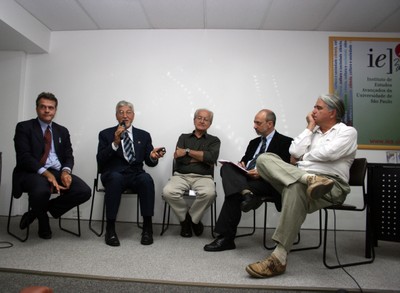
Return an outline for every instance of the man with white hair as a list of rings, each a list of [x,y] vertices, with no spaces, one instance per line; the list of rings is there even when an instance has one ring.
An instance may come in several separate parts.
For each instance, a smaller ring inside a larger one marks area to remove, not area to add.
[[[333,204],[342,204],[350,190],[349,183],[349,171],[356,154],[357,144],[357,131],[352,127],[348,126],[341,122],[345,109],[343,101],[334,95],[322,95],[317,99],[313,111],[306,116],[307,126],[305,130],[294,139],[289,149],[291,156],[291,164],[286,163],[274,154],[268,153],[259,156],[257,160],[257,169],[261,177],[272,185],[282,195],[282,210],[279,221],[272,238],[278,244],[270,256],[263,260],[246,266],[246,270],[252,277],[263,278],[272,277],[284,273],[287,265],[287,255],[306,217],[307,213],[311,213]]]

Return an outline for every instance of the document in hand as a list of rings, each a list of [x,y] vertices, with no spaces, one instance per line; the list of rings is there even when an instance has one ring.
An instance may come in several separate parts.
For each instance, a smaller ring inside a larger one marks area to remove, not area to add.
[[[240,170],[241,171],[245,173],[248,173],[248,170],[244,168],[240,165],[236,163],[226,160],[221,160],[217,161],[220,162],[222,164],[229,164],[234,166]]]

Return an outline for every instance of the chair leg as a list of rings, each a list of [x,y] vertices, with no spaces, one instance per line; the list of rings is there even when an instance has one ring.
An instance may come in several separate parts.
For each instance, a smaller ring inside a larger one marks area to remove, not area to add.
[[[216,198],[211,206],[211,211],[210,209],[211,217],[211,234],[213,238],[216,238],[214,231],[214,227],[216,224],[217,215],[216,208],[217,210],[216,203]]]
[[[170,207],[167,203],[165,200],[164,204],[164,208],[163,219],[162,227],[160,235],[162,236],[166,230],[167,230],[169,226],[170,212]],[[167,216],[167,223],[165,222],[166,218]],[[168,205],[168,207],[166,206]]]
[[[237,235],[234,237],[236,238],[250,236],[254,234],[256,230],[256,210],[253,210],[253,226],[251,232]]]
[[[28,239],[29,235],[29,230],[30,226],[29,223],[26,229],[26,232],[24,237],[21,237],[17,235],[12,232],[10,227],[11,225],[11,215],[12,211],[13,199],[14,197],[11,195],[10,205],[8,219],[7,226],[7,230],[8,234],[14,237],[19,240],[19,241],[24,242]],[[28,204],[28,211],[30,210],[30,206]]]
[[[64,231],[76,236],[80,237],[81,235],[80,218],[80,211],[79,206],[80,205],[76,206],[77,210],[77,218],[78,226],[77,231],[79,232],[75,232],[62,227],[62,218],[60,215],[59,220],[59,228]]]
[[[266,238],[267,224],[267,211],[268,209],[267,202],[265,202],[264,220],[264,224],[263,239],[263,244],[264,246],[267,250],[271,250],[275,249],[276,245],[276,244],[272,246],[268,246],[266,242],[267,242]]]
[[[322,242],[322,213],[320,209],[319,214],[319,240],[317,244],[317,245],[312,246],[308,247],[304,247],[292,249],[291,252],[300,251],[315,249],[317,249],[321,246]],[[298,241],[297,241],[293,244],[298,244],[300,241],[300,231],[298,234]]]
[[[92,225],[92,221],[94,205],[95,198],[96,192],[96,186],[95,184],[93,188],[92,199],[90,214],[89,223],[89,228],[93,233],[99,237],[103,234],[104,228],[104,223],[105,205],[105,199],[104,199],[102,215],[101,228],[101,229],[99,232],[94,229]]]
[[[340,261],[338,265],[329,265],[326,258],[327,254],[327,248],[328,218],[328,210],[324,208],[325,214],[324,236],[323,255],[323,262],[325,266],[329,269],[333,269],[347,267],[360,265],[372,263],[373,262],[375,258],[375,254],[373,242],[372,238],[367,235],[366,237],[366,241],[370,241],[369,246],[371,250],[370,253],[371,256],[369,260],[356,262],[346,263],[342,264]],[[368,255],[367,250],[364,254]],[[336,233],[336,230],[334,229],[333,233]],[[336,246],[336,237],[334,245]]]

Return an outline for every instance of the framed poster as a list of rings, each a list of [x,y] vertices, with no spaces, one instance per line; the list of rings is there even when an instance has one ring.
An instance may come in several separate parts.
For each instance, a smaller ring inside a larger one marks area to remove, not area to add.
[[[358,149],[380,149],[385,150],[400,149],[400,38],[368,38],[346,37],[329,37],[330,73],[330,92],[335,93],[344,100],[346,106],[345,123],[354,126],[358,132]]]

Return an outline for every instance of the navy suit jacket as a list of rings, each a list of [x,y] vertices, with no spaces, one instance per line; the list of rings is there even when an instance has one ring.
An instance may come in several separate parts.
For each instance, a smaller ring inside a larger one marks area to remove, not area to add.
[[[292,138],[285,136],[281,134],[276,131],[267,149],[267,152],[275,153],[281,157],[281,159],[290,164],[290,157],[289,148],[292,142]],[[249,144],[246,150],[245,154],[241,159],[245,164],[253,158],[256,151],[261,141],[261,137],[257,137],[249,142]]]
[[[121,172],[129,168],[137,173],[144,172],[143,166],[144,162],[148,166],[153,167],[157,165],[159,160],[153,162],[150,158],[150,154],[153,149],[152,140],[150,134],[143,130],[133,127],[132,128],[133,140],[136,160],[130,165],[126,160],[123,154],[122,144],[115,152],[112,147],[112,143],[114,140],[114,134],[118,126],[113,126],[115,127],[107,128],[99,133],[99,140],[97,156],[98,170],[103,176],[112,171]]]
[[[22,195],[23,191],[21,187],[21,182],[25,180],[25,176],[30,173],[36,173],[42,166],[40,160],[44,152],[45,145],[43,133],[41,127],[37,118],[17,123],[14,140],[17,164],[13,173],[13,180],[12,193],[14,197],[18,198]],[[57,156],[61,164],[61,168],[67,167],[73,170],[74,162],[73,152],[68,129],[52,121],[52,136]]]

